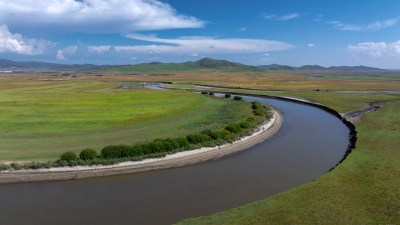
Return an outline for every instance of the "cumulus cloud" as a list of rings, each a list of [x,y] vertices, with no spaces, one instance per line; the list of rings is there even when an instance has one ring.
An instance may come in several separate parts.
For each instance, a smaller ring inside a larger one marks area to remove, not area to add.
[[[263,14],[263,17],[266,19],[270,20],[285,21],[293,19],[300,17],[300,14],[298,13],[293,13],[284,15],[279,16],[281,15],[269,14]]]
[[[350,45],[347,47],[348,51],[354,53],[367,55],[374,58],[389,57],[400,57],[400,40],[391,43],[381,42],[371,42],[359,43],[355,45]]]
[[[129,51],[145,53],[191,53],[195,52],[199,54],[208,54],[231,53],[250,53],[285,50],[293,47],[292,45],[287,43],[276,41],[257,39],[218,39],[210,37],[185,37],[174,39],[164,39],[155,37],[136,34],[130,34],[126,36],[132,39],[156,43],[161,43],[161,44],[126,46],[118,46],[114,48],[118,51]]]
[[[42,0],[38,1],[24,0],[14,0],[12,1],[0,1],[0,21],[15,29],[24,29],[32,27],[43,30],[48,29],[65,31],[98,32],[102,33],[113,32],[125,32],[143,30],[155,30],[177,28],[196,28],[204,26],[204,22],[196,18],[178,14],[169,4],[161,2],[157,0]]]
[[[23,37],[21,34],[15,33],[11,33],[6,25],[0,25],[0,53],[13,53],[25,55],[36,55],[43,54],[47,49],[56,46],[53,42],[41,39],[31,39]]]
[[[338,21],[324,21],[324,23],[332,25],[337,29],[347,31],[377,31],[381,29],[391,27],[397,24],[400,19],[400,17],[396,17],[396,18],[389,19],[384,21],[375,21],[370,23],[366,25],[360,25],[348,24]]]
[[[78,46],[69,46],[63,49],[58,50],[57,53],[56,58],[60,60],[66,59],[65,58],[66,56],[70,56],[74,54],[75,54],[78,49]]]
[[[311,43],[307,44],[308,47],[315,47],[315,44]]]

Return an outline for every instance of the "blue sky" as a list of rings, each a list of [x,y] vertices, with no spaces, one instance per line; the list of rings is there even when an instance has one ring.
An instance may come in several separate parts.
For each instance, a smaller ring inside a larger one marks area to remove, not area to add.
[[[260,65],[276,63],[297,66],[309,64],[316,64],[324,66],[351,65],[364,65],[385,68],[400,68],[400,1],[395,0],[379,1],[343,1],[339,0],[311,1],[287,1],[249,0],[245,1],[225,0],[43,0],[39,1],[25,0],[0,0],[0,57],[20,61],[42,61],[64,63],[129,64],[155,61],[166,62],[180,62],[208,57],[223,59],[254,65]]]

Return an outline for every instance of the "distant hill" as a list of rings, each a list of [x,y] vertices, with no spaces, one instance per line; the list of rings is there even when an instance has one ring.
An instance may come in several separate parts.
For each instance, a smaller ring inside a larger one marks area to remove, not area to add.
[[[25,62],[21,62],[11,61],[13,60],[0,59],[0,70],[10,70],[14,71],[29,70],[47,70],[66,71],[81,70],[86,69],[103,68],[107,68],[111,66],[101,66],[90,64],[59,64],[53,63],[37,62],[33,61]]]
[[[263,69],[264,70],[280,70],[285,71],[283,70],[296,71],[383,71],[383,69],[370,67],[362,66],[338,66],[324,67],[317,65],[306,65],[299,67],[293,67],[285,65],[273,64],[269,65],[261,65],[256,67]]]
[[[383,69],[363,66],[340,66],[324,67],[316,65],[306,65],[299,67],[293,67],[285,65],[273,64],[269,65],[251,66],[232,62],[225,60],[217,60],[210,58],[204,58],[197,61],[190,61],[182,63],[163,63],[159,62],[145,63],[133,65],[118,65],[114,66],[106,65],[82,64],[63,64],[40,62],[33,61],[25,62],[20,62],[4,59],[0,59],[0,70],[23,71],[44,71],[48,70],[53,71],[75,71],[79,70],[100,71],[104,70],[108,72],[131,73],[153,73],[174,72],[185,71],[208,70],[212,70],[228,72],[262,72],[266,70],[277,71],[355,71],[383,71]]]
[[[217,60],[209,58],[204,58],[194,62],[190,61],[182,63],[161,63],[159,62],[145,63],[133,65],[120,66],[109,69],[108,71],[115,72],[145,73],[160,72],[176,72],[183,71],[206,70],[216,70],[230,72],[262,72],[263,70],[254,66],[249,66],[238,63],[235,63],[224,60]]]

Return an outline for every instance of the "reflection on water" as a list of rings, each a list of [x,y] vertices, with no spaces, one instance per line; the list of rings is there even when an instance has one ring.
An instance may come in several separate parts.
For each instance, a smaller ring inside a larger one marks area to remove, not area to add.
[[[254,100],[277,107],[284,112],[284,122],[282,128],[275,137],[244,151],[224,158],[186,167],[133,174],[72,181],[66,181],[0,185],[0,224],[94,224],[98,225],[121,224],[170,224],[186,218],[207,215],[258,200],[314,180],[339,162],[346,150],[348,143],[348,130],[338,119],[319,109],[289,102],[251,97],[243,97],[248,100]]]

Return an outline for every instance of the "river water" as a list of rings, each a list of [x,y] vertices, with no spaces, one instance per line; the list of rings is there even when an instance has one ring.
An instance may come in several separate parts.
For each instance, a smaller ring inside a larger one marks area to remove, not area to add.
[[[223,158],[185,167],[124,175],[65,181],[11,184],[0,185],[0,225],[59,224],[94,224],[98,225],[121,224],[136,224],[145,225],[170,224],[186,218],[212,214],[224,210],[240,206],[290,189],[313,180],[325,173],[339,162],[347,148],[349,130],[335,117],[319,109],[299,104],[269,99],[250,97],[243,97],[248,100],[254,100],[277,107],[284,112],[284,124],[276,136],[247,150]]]

